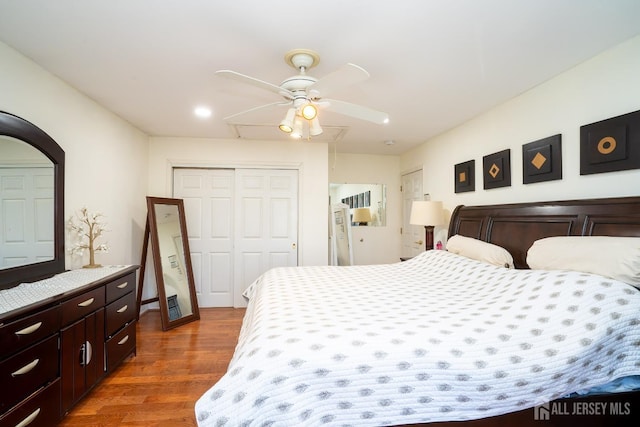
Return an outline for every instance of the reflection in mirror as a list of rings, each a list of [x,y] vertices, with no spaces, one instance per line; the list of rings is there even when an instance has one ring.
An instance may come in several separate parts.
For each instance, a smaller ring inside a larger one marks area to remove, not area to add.
[[[4,269],[34,263],[52,260],[54,256],[54,167],[52,162],[37,149],[23,141],[5,136],[0,136],[0,181],[1,185],[0,198],[2,225],[0,248],[1,259],[0,268]]]
[[[347,184],[331,183],[329,191],[330,195],[330,205],[336,205],[342,203],[348,205],[351,219],[352,225],[356,226],[360,225],[377,226],[386,226],[386,186],[383,184]],[[367,212],[362,212],[366,210],[370,215],[370,221],[363,222],[355,221],[353,217],[356,212],[360,215]]]
[[[182,324],[199,319],[199,315],[187,236],[183,202],[181,199],[174,199],[147,197],[149,228],[151,240],[155,272],[163,330],[167,330]]]
[[[53,139],[42,130],[28,121],[6,112],[0,112],[0,289],[6,289],[18,284],[42,279],[64,271],[64,151]]]
[[[346,219],[350,216],[348,205],[340,203],[331,205],[330,239],[330,265],[339,265],[337,266],[353,265],[353,250],[351,228],[351,223]]]

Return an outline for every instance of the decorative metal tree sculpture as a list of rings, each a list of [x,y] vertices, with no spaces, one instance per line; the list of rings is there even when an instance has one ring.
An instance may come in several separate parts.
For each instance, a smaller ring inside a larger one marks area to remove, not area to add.
[[[108,248],[107,244],[97,244],[95,240],[102,236],[106,230],[105,225],[107,224],[101,221],[105,216],[98,212],[91,214],[85,206],[74,215],[70,217],[67,223],[69,229],[71,233],[72,245],[73,245],[69,251],[72,255],[77,255],[82,256],[87,248],[89,252],[89,263],[82,268],[97,268],[102,266],[95,263],[95,252],[107,252]]]

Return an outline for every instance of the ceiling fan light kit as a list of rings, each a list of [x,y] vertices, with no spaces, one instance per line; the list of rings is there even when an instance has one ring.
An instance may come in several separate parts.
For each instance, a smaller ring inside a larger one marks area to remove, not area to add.
[[[284,58],[286,63],[297,70],[299,74],[285,79],[279,86],[229,70],[218,70],[217,75],[246,83],[276,93],[284,98],[286,102],[277,102],[257,107],[229,116],[225,120],[238,117],[243,114],[262,109],[285,105],[290,106],[284,118],[279,125],[279,129],[293,137],[299,139],[303,137],[304,124],[303,120],[307,120],[308,138],[320,135],[323,131],[318,118],[318,103],[329,111],[378,124],[388,123],[388,114],[370,108],[347,102],[327,99],[322,96],[328,93],[362,81],[369,77],[369,73],[361,67],[349,63],[320,79],[307,75],[306,71],[319,63],[321,57],[315,52],[308,49],[293,49],[285,54]]]

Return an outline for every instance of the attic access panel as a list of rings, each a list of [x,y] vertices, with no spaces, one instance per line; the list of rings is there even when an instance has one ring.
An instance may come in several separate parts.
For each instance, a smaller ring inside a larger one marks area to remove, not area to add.
[[[267,125],[245,124],[229,124],[235,137],[250,140],[288,140],[292,139],[289,135],[285,134],[272,124]],[[338,126],[322,126],[323,133],[317,136],[313,136],[310,140],[304,137],[300,141],[319,142],[338,142],[347,133],[347,128]]]

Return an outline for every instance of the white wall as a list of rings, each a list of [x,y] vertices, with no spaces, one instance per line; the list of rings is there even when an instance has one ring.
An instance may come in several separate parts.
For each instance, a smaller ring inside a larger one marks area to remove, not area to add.
[[[65,193],[65,219],[84,205],[92,211],[100,211],[105,215],[108,229],[106,236],[110,249],[108,253],[96,253],[96,261],[103,264],[139,264],[146,212],[145,197],[147,190],[147,157],[148,139],[146,135],[0,41],[0,109],[24,118],[48,133],[64,149],[66,156]],[[87,262],[89,256],[85,254],[85,260],[67,258],[66,265],[68,269],[77,268]]]
[[[354,264],[359,265],[399,262],[401,247],[401,240],[400,229],[402,225],[402,200],[400,190],[400,158],[396,156],[349,154],[336,154],[330,161],[329,183],[362,183],[385,184],[387,193],[387,219],[386,226],[380,227],[352,227]]]
[[[299,169],[299,265],[328,265],[327,243],[328,235],[328,211],[327,144],[315,142],[289,141],[251,141],[190,138],[150,137],[149,164],[149,195],[164,197],[172,197],[172,167],[181,166],[194,167],[260,168],[265,167]]]
[[[640,36],[611,49],[454,129],[434,138],[401,156],[401,170],[407,170],[424,164],[424,192],[431,194],[433,200],[442,200],[449,213],[457,204],[469,205],[624,196],[640,196],[640,169],[591,175],[580,176],[579,156],[580,152],[579,130],[581,126],[640,109]],[[563,180],[522,185],[522,145],[558,133],[562,134]],[[511,187],[483,190],[482,157],[508,148],[511,149]],[[475,192],[454,194],[454,165],[475,158]],[[436,230],[436,240],[446,237],[445,227]]]

